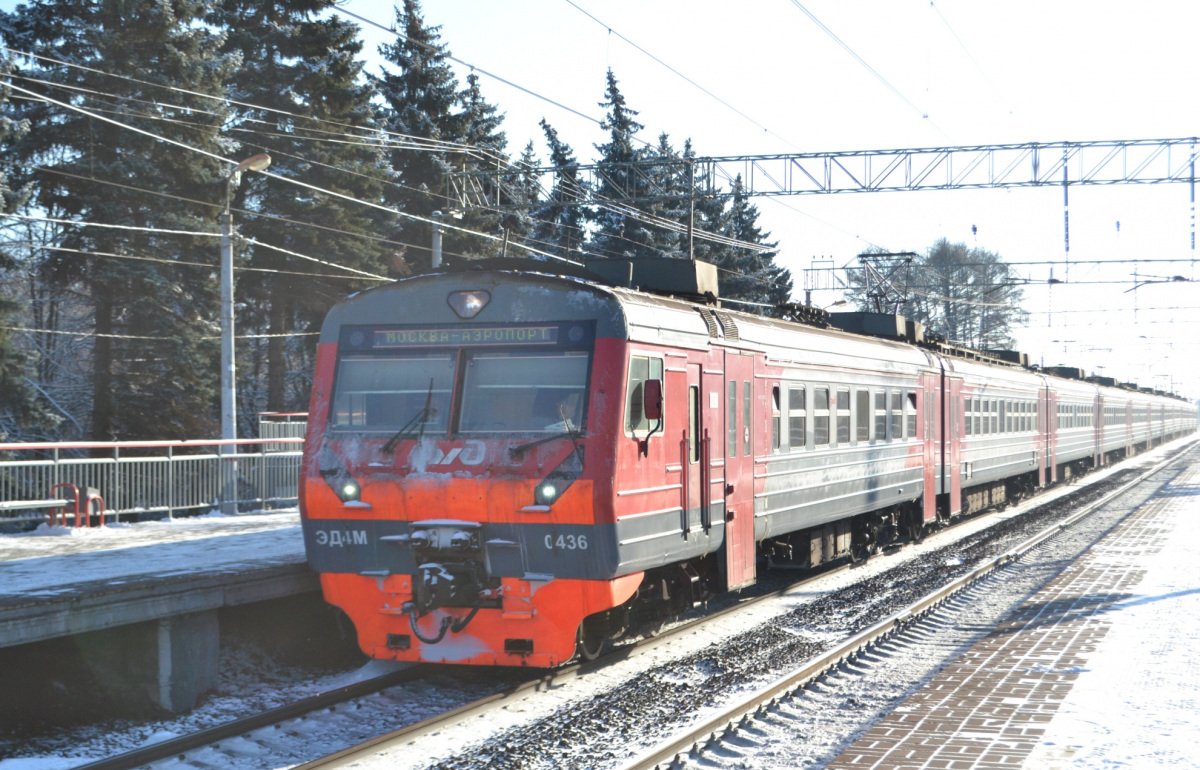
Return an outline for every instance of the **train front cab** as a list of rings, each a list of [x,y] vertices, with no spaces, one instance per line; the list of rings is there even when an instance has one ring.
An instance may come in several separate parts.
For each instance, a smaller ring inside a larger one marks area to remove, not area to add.
[[[376,658],[485,665],[556,666],[573,657],[583,618],[625,603],[644,578],[637,569],[619,570],[613,487],[628,356],[622,314],[610,297],[579,282],[519,279],[482,272],[470,275],[466,288],[488,294],[478,310],[464,319],[452,300],[464,290],[464,276],[428,276],[366,293],[330,312],[319,345],[300,496],[308,562],[320,574],[325,597],[353,620],[362,650]],[[533,422],[541,395],[557,390],[557,409]]]

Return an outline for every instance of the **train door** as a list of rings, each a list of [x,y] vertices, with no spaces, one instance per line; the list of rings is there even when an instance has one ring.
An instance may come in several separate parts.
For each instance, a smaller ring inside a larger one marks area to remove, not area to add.
[[[936,519],[936,497],[939,491],[937,481],[938,475],[944,471],[940,466],[940,445],[942,433],[938,420],[940,397],[940,392],[937,386],[938,376],[932,373],[922,374],[923,414],[921,419],[923,444],[924,499],[922,519],[926,522]]]
[[[733,589],[752,584],[755,579],[755,556],[753,494],[754,483],[753,474],[752,408],[753,400],[753,358],[728,349],[725,354],[725,379],[724,398],[725,434],[722,443],[725,457],[723,494],[724,498],[725,536],[724,541],[725,559],[724,563],[727,588]]]
[[[686,393],[680,402],[686,403],[687,414],[680,449],[683,472],[682,497],[685,537],[695,527],[700,527],[706,535],[711,527],[711,517],[707,479],[710,471],[706,441],[706,424],[701,375],[701,365],[689,363],[686,368]]]
[[[947,483],[944,488],[949,494],[949,512],[951,516],[960,514],[962,509],[962,477],[961,470],[963,437],[965,432],[963,424],[964,418],[963,395],[962,391],[963,381],[960,377],[947,377],[946,382],[946,392],[943,397],[948,399],[946,413],[947,426],[945,430],[947,451],[945,467]]]
[[[1057,481],[1057,466],[1056,457],[1058,422],[1058,408],[1057,393],[1047,385],[1043,391],[1043,398],[1039,399],[1042,413],[1044,442],[1044,453],[1046,466],[1044,477],[1047,483],[1053,483]]]

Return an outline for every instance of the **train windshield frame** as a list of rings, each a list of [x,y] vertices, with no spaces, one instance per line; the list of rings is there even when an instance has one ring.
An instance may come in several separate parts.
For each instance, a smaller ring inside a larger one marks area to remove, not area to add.
[[[489,350],[465,351],[463,368],[461,405],[456,432],[461,435],[508,433],[558,433],[582,430],[591,357],[588,351],[567,351]]]
[[[424,430],[431,432],[444,432],[448,425],[456,359],[451,351],[422,352],[383,356],[346,355],[339,360],[329,419],[330,428],[336,430],[367,431],[394,431],[406,426],[419,414],[424,418]],[[422,414],[429,405],[428,414]]]
[[[424,434],[478,437],[582,432],[585,428],[595,335],[593,322],[573,322],[495,326],[344,326],[341,332],[327,430],[339,433],[391,433],[407,428]]]

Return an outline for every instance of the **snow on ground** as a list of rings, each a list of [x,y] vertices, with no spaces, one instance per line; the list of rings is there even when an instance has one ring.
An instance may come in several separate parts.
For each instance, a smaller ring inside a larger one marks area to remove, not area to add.
[[[1081,768],[1192,768],[1200,765],[1196,757],[1197,717],[1200,712],[1200,469],[1191,469],[1163,492],[1171,498],[1170,515],[1162,520],[1169,533],[1162,550],[1146,549],[1140,553],[1121,548],[1120,542],[1103,542],[1093,549],[1093,558],[1125,564],[1132,560],[1145,571],[1141,582],[1124,590],[1132,595],[1104,612],[1112,626],[1084,665],[1084,670],[1059,708],[1044,737],[1024,766],[1041,770],[1063,770]]]
[[[304,562],[304,551],[297,509],[230,516],[219,514],[89,528],[41,526],[32,532],[0,535],[0,595],[47,597],[72,591],[80,585],[100,581],[113,585],[148,576],[166,577],[203,571],[222,571],[242,567]]]

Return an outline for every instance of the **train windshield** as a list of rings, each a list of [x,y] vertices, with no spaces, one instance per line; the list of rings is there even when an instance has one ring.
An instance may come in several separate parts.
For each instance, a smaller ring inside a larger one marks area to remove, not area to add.
[[[335,429],[380,430],[398,430],[421,420],[425,432],[445,432],[448,424],[456,358],[452,352],[424,352],[383,357],[345,357],[340,361],[330,426]],[[427,402],[432,408],[431,413],[424,413]]]
[[[589,356],[586,351],[487,351],[469,353],[465,361],[461,415],[459,421],[459,433],[556,433],[581,430],[586,399]]]

